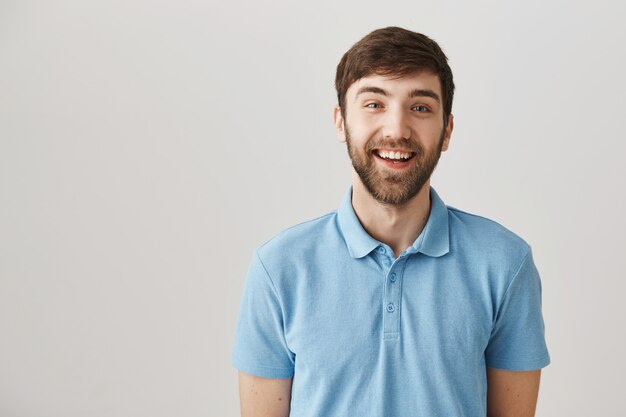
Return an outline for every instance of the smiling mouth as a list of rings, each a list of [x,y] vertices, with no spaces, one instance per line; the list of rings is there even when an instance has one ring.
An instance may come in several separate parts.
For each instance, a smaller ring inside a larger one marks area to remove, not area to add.
[[[410,160],[415,156],[415,152],[400,151],[388,150],[380,150],[376,149],[372,151],[374,155],[383,160],[396,163],[401,163],[406,162]]]

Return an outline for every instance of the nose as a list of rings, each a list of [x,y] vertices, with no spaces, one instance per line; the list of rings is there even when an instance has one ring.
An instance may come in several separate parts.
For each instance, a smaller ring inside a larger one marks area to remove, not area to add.
[[[385,138],[397,140],[406,139],[410,138],[411,134],[411,130],[407,116],[403,110],[399,108],[393,109],[389,108],[385,113],[384,123],[382,133]]]

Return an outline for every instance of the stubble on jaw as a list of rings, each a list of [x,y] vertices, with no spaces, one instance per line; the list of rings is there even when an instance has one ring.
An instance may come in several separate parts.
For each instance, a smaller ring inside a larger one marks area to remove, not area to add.
[[[395,206],[401,206],[405,204],[419,192],[430,177],[436,166],[441,155],[446,129],[442,129],[438,145],[431,153],[426,153],[422,145],[410,139],[394,140],[369,140],[362,151],[354,148],[348,127],[346,124],[345,133],[348,152],[354,168],[368,192],[381,204]],[[400,172],[382,171],[378,169],[374,160],[373,149],[382,147],[392,149],[403,149],[415,152],[415,160],[407,172]]]

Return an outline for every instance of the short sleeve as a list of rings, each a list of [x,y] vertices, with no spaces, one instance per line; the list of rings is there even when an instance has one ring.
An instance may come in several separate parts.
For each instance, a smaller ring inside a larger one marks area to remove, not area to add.
[[[485,352],[486,367],[522,371],[539,369],[546,366],[551,362],[545,341],[544,325],[541,308],[541,283],[530,249],[508,287],[498,310],[488,345]]]
[[[249,267],[243,296],[241,302],[232,361],[234,366],[245,373],[256,376],[270,378],[285,378],[293,376],[295,355],[289,349],[285,340],[283,314],[280,300],[270,277],[256,252]]]

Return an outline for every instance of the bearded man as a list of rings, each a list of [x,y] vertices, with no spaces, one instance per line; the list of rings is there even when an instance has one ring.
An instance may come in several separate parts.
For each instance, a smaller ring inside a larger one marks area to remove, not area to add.
[[[233,360],[240,373],[241,416],[312,417],[349,416],[412,417],[417,416],[480,417],[534,416],[541,369],[549,364],[541,308],[541,283],[528,243],[496,222],[446,206],[429,182],[442,152],[447,150],[455,122],[451,111],[455,83],[447,59],[438,44],[424,35],[396,27],[374,30],[348,50],[337,67],[336,80],[338,103],[333,112],[338,139],[346,144],[353,167],[352,184],[338,210],[286,230],[256,250],[250,265],[240,311]]]

